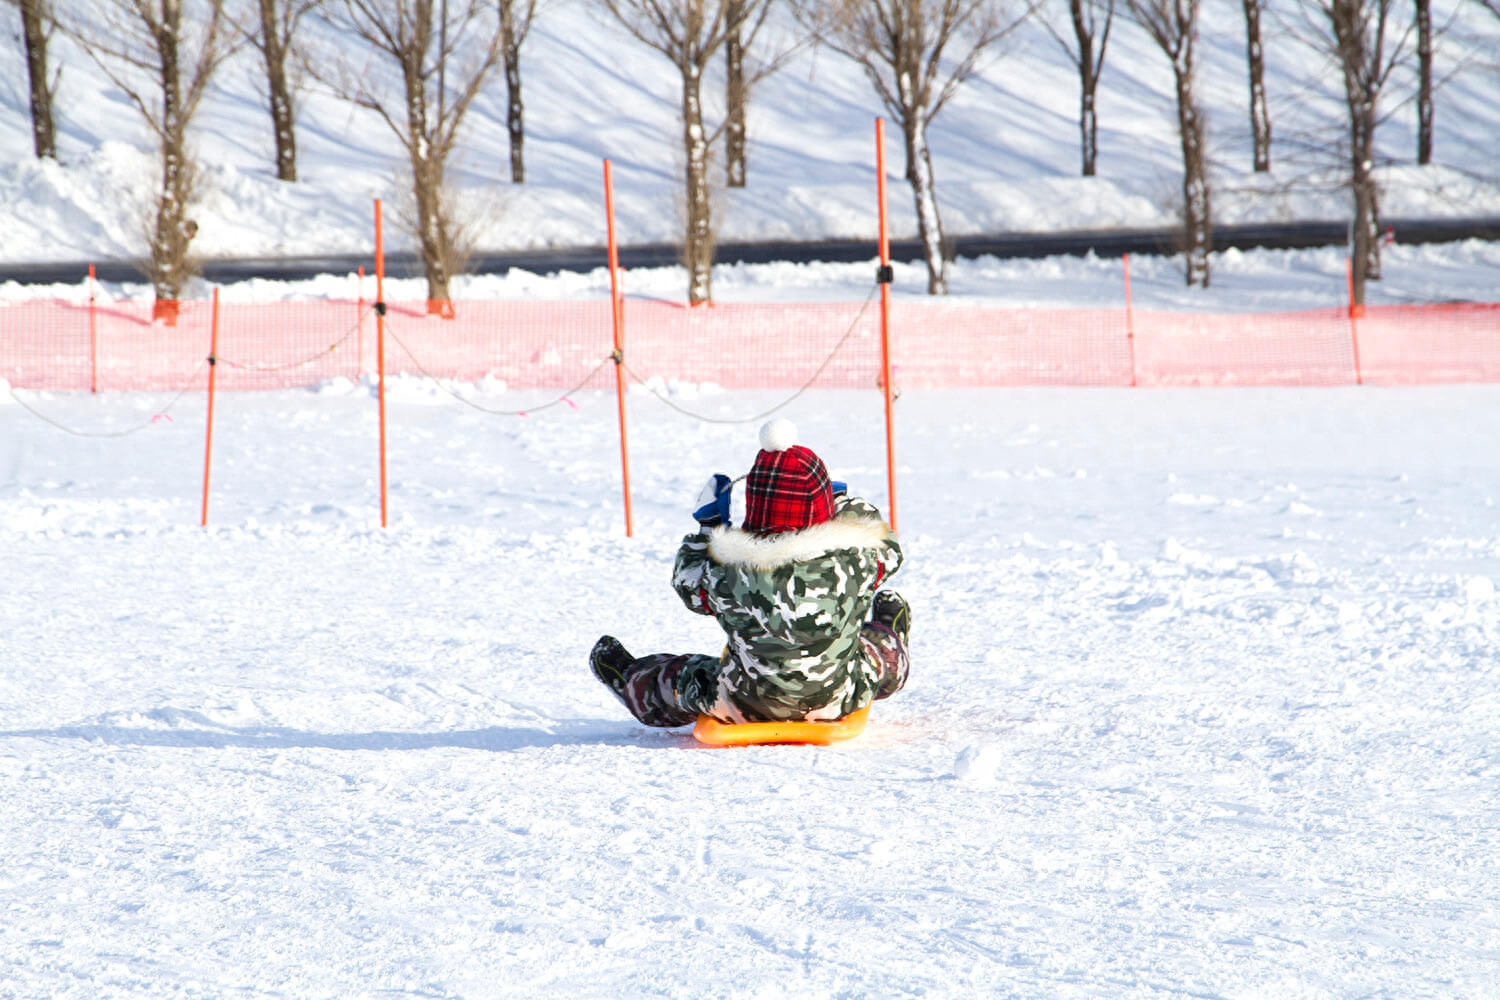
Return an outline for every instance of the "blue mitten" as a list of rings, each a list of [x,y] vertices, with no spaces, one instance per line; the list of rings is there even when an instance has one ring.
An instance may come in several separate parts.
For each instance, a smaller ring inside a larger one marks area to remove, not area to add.
[[[730,523],[730,503],[733,481],[725,474],[715,473],[700,491],[693,513],[694,518],[705,528]]]

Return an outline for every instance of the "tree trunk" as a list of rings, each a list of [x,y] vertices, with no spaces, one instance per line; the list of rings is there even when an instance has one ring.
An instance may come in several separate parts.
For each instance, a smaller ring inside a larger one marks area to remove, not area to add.
[[[1372,260],[1376,278],[1379,270],[1378,223],[1376,219],[1375,188],[1370,157],[1373,135],[1369,116],[1356,112],[1351,118],[1351,182],[1354,205],[1354,218],[1352,226],[1353,300],[1357,307],[1365,304],[1365,283],[1372,277],[1371,266]]]
[[[1208,287],[1210,282],[1210,254],[1212,246],[1210,191],[1206,173],[1204,131],[1202,118],[1197,109],[1192,89],[1192,69],[1190,51],[1184,46],[1184,55],[1174,61],[1184,173],[1183,189],[1184,242],[1186,285]]]
[[[524,112],[520,66],[520,45],[515,33],[513,4],[517,0],[499,0],[504,69],[507,85],[508,103],[507,121],[509,136],[511,182],[522,185],[525,181],[523,150],[524,144]]]
[[[1417,105],[1418,115],[1418,142],[1417,161],[1419,165],[1427,165],[1431,163],[1433,140],[1433,119],[1434,115],[1432,74],[1433,62],[1430,0],[1416,0],[1417,46],[1419,61],[1419,88]]]
[[[1366,284],[1370,277],[1368,270],[1372,257],[1378,263],[1378,241],[1374,222],[1375,210],[1373,185],[1357,182],[1353,192],[1355,220],[1353,226],[1352,268],[1353,280],[1353,305],[1363,308],[1366,298]]]
[[[1378,31],[1373,40],[1367,38],[1359,0],[1334,0],[1328,12],[1336,46],[1335,53],[1341,64],[1350,132],[1351,192],[1354,201],[1351,240],[1353,305],[1364,307],[1366,281],[1380,279],[1378,192],[1374,172],[1373,154],[1379,92],[1378,72],[1371,72],[1380,62],[1383,38]]]
[[[1096,176],[1097,142],[1097,122],[1095,96],[1093,90],[1087,90],[1083,93],[1080,119],[1082,151],[1082,176],[1091,177]]]
[[[695,65],[689,64],[682,67],[684,140],[686,159],[686,221],[684,262],[688,270],[690,304],[695,305],[710,302],[712,297],[711,281],[714,246],[708,178],[708,148],[702,120],[701,89],[701,70]]]
[[[1097,146],[1097,121],[1095,88],[1098,80],[1090,74],[1084,74],[1080,116],[1082,164],[1081,176],[1092,177],[1096,175]]]
[[[1373,170],[1374,103],[1367,101],[1358,105],[1351,116],[1351,143],[1352,191],[1354,202],[1353,240],[1352,253],[1354,288],[1353,301],[1357,307],[1365,304],[1365,283],[1369,280],[1380,280],[1381,274],[1379,235],[1378,193]]]
[[[739,26],[743,19],[743,0],[730,0],[726,5],[726,18],[735,26],[728,33],[725,40],[726,62],[726,112],[725,135],[727,186],[731,188],[743,188],[746,184],[746,87],[744,79],[744,49]]]
[[[1253,168],[1255,172],[1268,172],[1270,168],[1271,127],[1264,83],[1264,64],[1260,26],[1261,0],[1243,0],[1247,29],[1247,56],[1249,75],[1250,101],[1250,114],[1253,142]]]
[[[48,69],[48,34],[45,19],[45,0],[20,0],[30,91],[30,105],[35,154],[37,158],[49,157],[56,160],[56,144],[51,85]]]
[[[153,287],[157,301],[176,302],[189,278],[188,247],[196,232],[196,225],[186,217],[193,190],[193,168],[187,157],[185,125],[182,115],[181,73],[179,47],[181,8],[179,0],[164,0],[157,44],[160,60],[160,79],[162,92],[161,147],[162,175],[152,245]]]
[[[935,183],[922,113],[918,111],[908,114],[903,125],[907,163],[906,176],[912,188],[923,255],[929,271],[928,294],[933,295],[947,295],[945,262],[942,250],[942,228],[935,195]]]
[[[1070,9],[1076,40],[1078,44],[1078,67],[1080,74],[1080,117],[1082,176],[1091,177],[1096,176],[1097,135],[1096,93],[1098,80],[1093,52],[1093,36],[1084,17],[1083,0],[1070,0]]]
[[[442,198],[445,167],[445,151],[434,143],[428,129],[428,108],[422,62],[426,54],[426,45],[415,44],[402,56],[407,119],[406,141],[411,169],[417,239],[427,283],[427,295],[430,311],[450,301],[450,248]]]
[[[419,246],[427,284],[427,297],[430,309],[436,304],[446,304],[451,298],[450,288],[451,276],[449,235],[442,202],[444,165],[436,156],[424,154],[421,146],[427,145],[423,141],[410,157],[413,174],[413,185]]]
[[[444,165],[436,156],[425,155],[420,150],[412,152],[411,161],[413,173],[419,245],[427,283],[427,295],[430,311],[440,311],[451,299],[450,287],[451,277],[449,235],[442,202]]]
[[[285,64],[287,52],[282,42],[277,23],[277,0],[259,0],[263,42],[262,49],[266,68],[270,111],[276,147],[277,179],[286,182],[295,182],[297,178],[294,115]]]

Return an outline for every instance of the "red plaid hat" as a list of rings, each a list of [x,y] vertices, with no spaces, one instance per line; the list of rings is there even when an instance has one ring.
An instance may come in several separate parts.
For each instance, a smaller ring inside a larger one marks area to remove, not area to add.
[[[834,510],[834,500],[829,477],[823,461],[810,449],[794,443],[797,430],[788,420],[775,420],[764,426],[761,432],[762,449],[746,479],[744,529],[764,534],[797,530],[831,520]]]

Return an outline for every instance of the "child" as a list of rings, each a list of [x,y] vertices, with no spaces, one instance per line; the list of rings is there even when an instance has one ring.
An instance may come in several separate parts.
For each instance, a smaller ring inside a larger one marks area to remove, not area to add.
[[[692,724],[701,713],[725,722],[839,719],[901,689],[908,675],[909,606],[896,592],[877,590],[901,565],[902,553],[895,536],[872,505],[845,494],[841,484],[831,483],[822,460],[808,448],[795,444],[796,429],[788,420],[774,420],[761,428],[761,449],[745,481],[745,514],[742,528],[729,524],[730,479],[722,474],[709,481],[695,513],[702,530],[685,538],[675,560],[673,587],[690,610],[717,618],[729,641],[721,656],[657,654],[634,659],[613,636],[601,636],[590,654],[591,671],[647,726],[668,727]]]

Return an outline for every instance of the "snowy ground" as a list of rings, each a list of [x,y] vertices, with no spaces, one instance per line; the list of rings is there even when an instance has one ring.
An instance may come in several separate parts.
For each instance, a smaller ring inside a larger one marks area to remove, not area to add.
[[[9,997],[781,997],[1495,997],[1500,915],[1500,656],[1499,459],[1500,388],[911,393],[898,404],[901,519],[910,564],[895,581],[915,605],[913,680],[852,744],[835,748],[698,749],[683,733],[642,729],[588,675],[583,655],[602,630],[637,650],[716,650],[717,629],[678,606],[667,579],[690,499],[710,470],[742,471],[753,457],[754,429],[698,426],[641,395],[630,400],[638,537],[623,538],[612,398],[501,423],[405,385],[392,406],[392,529],[377,527],[374,405],[365,390],[232,395],[220,401],[210,529],[197,528],[202,450],[202,400],[183,400],[169,421],[120,442],[64,437],[10,404],[0,415],[0,994]],[[885,502],[878,396],[823,392],[789,411],[838,476]],[[119,429],[148,419],[164,397],[27,394],[27,401],[77,428]],[[681,400],[719,416],[756,412],[774,397],[747,392]]]

